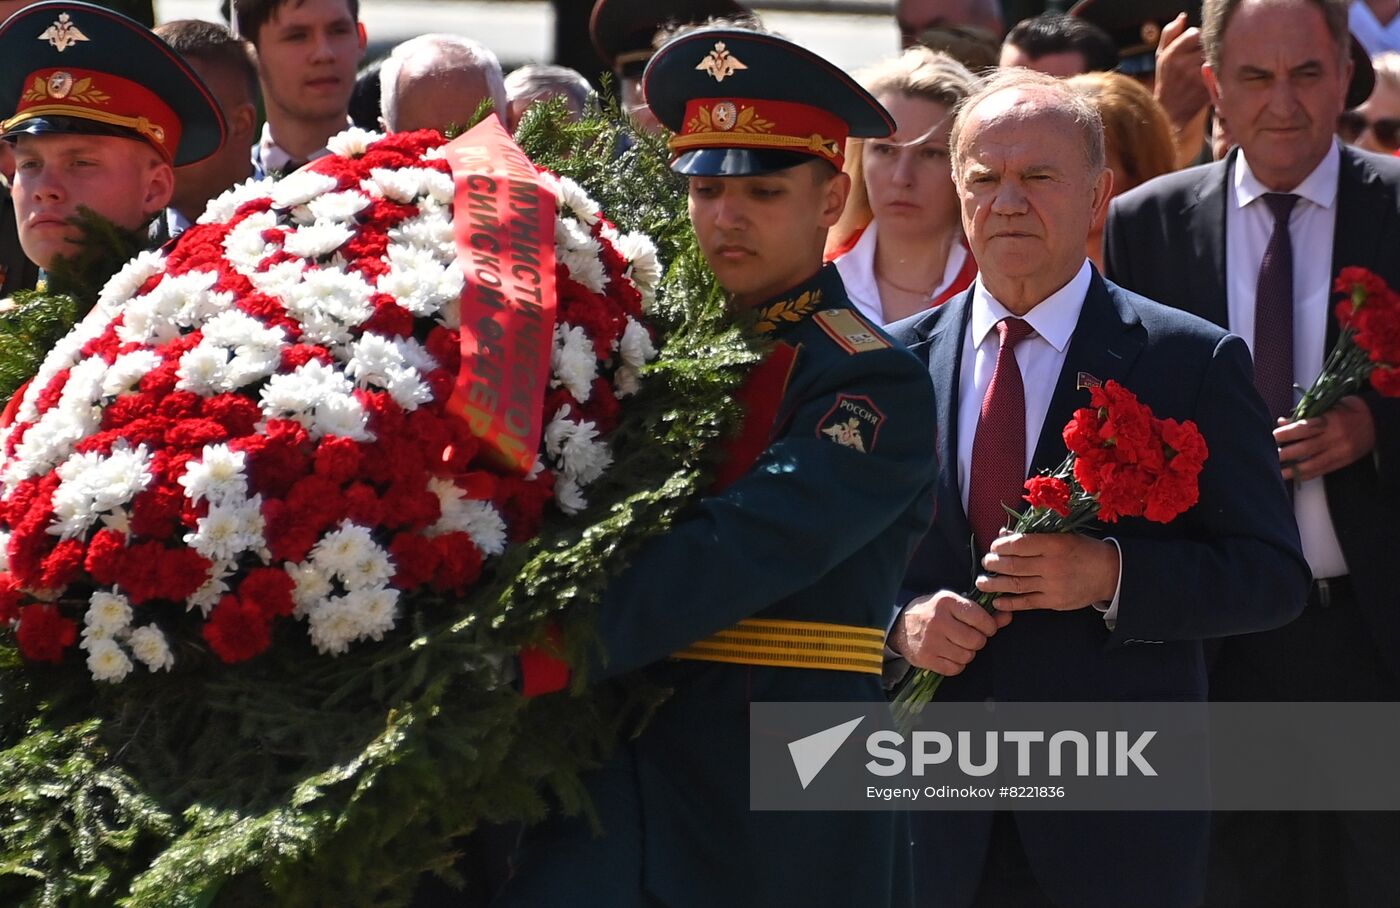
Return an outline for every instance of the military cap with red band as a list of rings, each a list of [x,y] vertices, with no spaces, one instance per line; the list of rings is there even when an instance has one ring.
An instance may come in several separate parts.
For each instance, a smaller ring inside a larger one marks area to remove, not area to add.
[[[113,135],[147,142],[166,160],[178,166],[194,163],[214,153],[224,143],[225,123],[215,99],[188,63],[145,26],[110,9],[82,2],[42,2],[24,8],[0,24],[0,111],[11,114],[0,123],[0,134],[8,139],[24,134],[82,134]]]
[[[841,168],[846,137],[884,137],[892,134],[895,123],[887,111],[846,73],[810,51],[777,36],[742,30],[709,28],[682,34],[658,50],[645,71],[643,84],[647,102],[657,119],[672,131],[673,170],[689,175],[734,176],[771,172],[817,158]]]

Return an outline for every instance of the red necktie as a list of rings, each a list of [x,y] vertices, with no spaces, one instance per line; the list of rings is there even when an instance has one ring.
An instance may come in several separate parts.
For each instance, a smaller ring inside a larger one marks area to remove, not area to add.
[[[1275,220],[1273,232],[1261,262],[1257,285],[1255,315],[1255,333],[1253,350],[1255,382],[1271,417],[1287,416],[1293,410],[1293,258],[1288,219],[1299,196],[1285,193],[1267,193],[1262,197],[1269,207]]]
[[[1021,372],[1013,351],[1017,344],[1034,332],[1030,324],[1019,318],[1007,318],[997,322],[1000,344],[995,369],[983,401],[972,451],[968,503],[968,514],[979,552],[986,552],[1008,520],[1003,504],[1014,509],[1021,503],[1026,475],[1026,442],[1024,389]]]

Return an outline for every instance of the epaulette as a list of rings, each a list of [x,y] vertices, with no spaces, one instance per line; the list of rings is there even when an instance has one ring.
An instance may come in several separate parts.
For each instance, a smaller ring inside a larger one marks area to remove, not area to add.
[[[890,348],[892,344],[874,326],[858,313],[849,309],[826,309],[812,315],[812,321],[834,340],[836,344],[848,353],[852,354]]]

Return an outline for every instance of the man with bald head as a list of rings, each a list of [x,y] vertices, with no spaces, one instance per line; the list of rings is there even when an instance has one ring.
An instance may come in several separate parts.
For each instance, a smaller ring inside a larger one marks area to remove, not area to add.
[[[413,38],[395,47],[381,68],[381,115],[386,131],[399,132],[428,128],[442,130],[467,128],[482,101],[490,101],[495,114],[508,124],[508,105],[501,65],[493,51],[478,42],[449,34],[430,34]]]
[[[958,109],[950,138],[953,177],[979,276],[969,293],[890,328],[929,368],[936,390],[940,474],[935,522],[911,563],[889,645],[915,666],[942,673],[939,701],[1205,700],[1203,639],[1276,627],[1301,610],[1308,577],[1276,462],[1268,417],[1252,383],[1248,350],[1241,340],[1203,321],[1105,282],[1085,256],[1084,240],[1112,194],[1101,123],[1094,110],[1059,79],[1015,68],[996,75]],[[1207,818],[1200,813],[921,812],[913,814],[918,905],[947,907],[1188,908],[1199,905],[1204,889]],[[1061,432],[1077,408],[1090,405],[1090,386],[1113,379],[1162,417],[1195,421],[1209,447],[1196,505],[1166,526],[1130,520],[1068,534],[1007,534],[1005,507],[1020,509],[1026,476],[1056,467],[1067,455]],[[991,615],[961,594],[978,572],[976,588],[996,595]]]

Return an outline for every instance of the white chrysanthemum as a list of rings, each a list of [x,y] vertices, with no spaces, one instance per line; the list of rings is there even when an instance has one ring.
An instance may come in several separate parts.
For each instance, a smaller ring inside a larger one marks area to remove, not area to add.
[[[9,571],[8,545],[10,540],[10,532],[0,531],[0,571]]]
[[[568,177],[556,175],[557,181],[557,196],[562,206],[575,217],[582,221],[590,228],[598,222],[602,211],[580,185]],[[553,181],[546,180],[546,185],[554,189]]]
[[[66,539],[81,536],[100,515],[123,505],[148,486],[152,478],[149,468],[151,456],[143,444],[136,449],[116,448],[108,455],[93,452],[72,454],[58,467],[56,474],[61,481],[53,495],[54,521],[47,531]]]
[[[337,186],[337,179],[310,170],[302,169],[274,182],[270,189],[270,194],[275,208],[286,209],[305,204],[317,197],[334,191]]]
[[[260,381],[276,372],[281,366],[281,347],[248,346],[239,348],[238,352],[228,363],[224,372],[224,382],[230,390],[235,390]]]
[[[593,381],[597,378],[597,360],[592,342],[583,328],[561,324],[556,325],[551,365],[553,375],[552,386],[562,386],[581,403],[587,402],[591,394]]]
[[[222,597],[230,592],[229,578],[236,569],[236,563],[229,561],[215,563],[210,572],[210,576],[198,590],[186,600],[187,611],[198,608],[206,618]]]
[[[321,654],[340,655],[347,651],[351,642],[359,638],[363,632],[362,617],[346,597],[330,597],[307,609],[308,632],[313,645]]]
[[[318,259],[331,254],[355,236],[354,230],[340,224],[318,222],[300,227],[288,233],[282,247],[291,254],[310,259]]]
[[[440,264],[449,265],[454,262],[457,254],[453,224],[447,212],[432,211],[404,221],[389,230],[390,247],[405,247],[430,252]]]
[[[452,186],[451,178],[432,169],[417,167],[410,167],[394,170],[376,168],[371,171],[369,180],[363,182],[361,188],[369,191],[371,184],[377,188],[383,197],[399,203],[412,203],[419,197],[427,194],[435,188],[439,194],[445,189],[440,178],[448,179],[447,186]],[[455,193],[455,187],[447,191],[446,200],[450,200]]]
[[[265,543],[263,538],[264,522],[261,510],[261,495],[235,504],[211,504],[207,515],[198,519],[196,531],[185,535],[184,540],[201,554],[213,561],[234,560],[244,552],[261,549]]]
[[[27,391],[23,396],[15,416],[14,424],[33,422],[38,416],[36,399],[59,372],[72,368],[79,362],[82,350],[88,342],[99,337],[105,330],[110,319],[117,310],[113,308],[108,311],[92,313],[52,347],[30,383]]]
[[[104,397],[115,397],[135,389],[144,375],[161,365],[164,359],[155,351],[143,349],[121,354],[116,358],[104,376],[101,390]]]
[[[133,670],[133,664],[125,652],[115,640],[107,638],[91,640],[88,646],[87,666],[93,678],[98,681],[114,683],[122,680]]]
[[[237,210],[249,201],[264,197],[273,180],[269,178],[252,178],[232,187],[211,201],[198,219],[198,224],[225,223],[232,219]]]
[[[377,547],[372,538],[368,528],[344,520],[338,528],[325,534],[311,550],[310,559],[319,569],[333,575],[344,577],[353,572],[361,561],[368,559]]]
[[[120,594],[102,591],[96,591],[91,595],[84,619],[85,626],[102,630],[112,637],[128,629],[133,617],[133,611],[127,598]]]
[[[352,591],[367,590],[385,587],[395,575],[395,567],[386,550],[371,541],[363,556],[352,564],[349,571],[341,574],[341,579],[347,589]]]
[[[597,241],[577,221],[561,219],[556,222],[555,239],[557,261],[567,267],[570,278],[595,293],[602,293],[606,286],[608,278],[599,254],[600,248]]]
[[[346,607],[354,612],[359,631],[355,639],[370,639],[378,641],[396,625],[398,614],[397,603],[399,594],[397,590],[382,587],[353,590],[346,595]]]
[[[293,596],[296,606],[294,613],[297,617],[304,617],[309,610],[330,597],[334,590],[331,576],[313,562],[309,561],[299,564],[288,562],[284,564],[284,569],[294,582]]]
[[[186,496],[192,501],[208,500],[212,504],[233,504],[240,503],[247,498],[246,452],[231,450],[227,444],[211,444],[204,447],[199,460],[191,461],[177,481],[185,490]]]
[[[330,138],[325,146],[333,154],[344,157],[357,158],[363,155],[369,146],[385,137],[382,133],[366,130],[356,126],[352,126]]]
[[[178,377],[177,388],[205,396],[229,390],[226,373],[230,352],[225,348],[217,345],[201,342],[181,355],[177,372]]]
[[[619,352],[624,366],[640,367],[655,358],[657,353],[649,332],[644,326],[629,316],[621,339]]]
[[[296,368],[292,372],[273,376],[261,390],[261,408],[267,419],[290,418],[309,421],[309,412],[333,394],[350,394],[353,390],[353,385],[344,375],[318,360],[313,359]]]
[[[642,233],[636,232],[621,235],[614,241],[619,252],[629,263],[629,275],[644,296],[650,291],[654,291],[663,275],[655,244],[649,237]]]
[[[373,315],[373,308],[370,301],[376,291],[358,275],[331,268],[306,270],[298,283],[288,288],[282,299],[291,314],[303,323],[304,335],[320,343],[332,345],[346,342],[350,336],[349,329],[357,327]]]
[[[353,190],[330,193],[311,200],[306,205],[314,219],[319,222],[335,224],[351,222],[362,211],[371,204],[371,200],[364,193]]]
[[[285,300],[291,292],[300,284],[305,264],[297,261],[283,261],[262,271],[248,270],[243,272],[258,291],[280,300]]]
[[[560,476],[556,481],[554,488],[555,503],[565,514],[574,515],[579,513],[586,509],[588,503],[577,481],[567,476]]]
[[[596,426],[592,421],[574,422],[562,416],[558,416],[546,427],[544,435],[546,450],[559,464],[558,471],[566,477],[576,480],[580,486],[585,486],[598,478],[612,462],[612,456],[606,444],[596,441],[598,433]],[[560,409],[566,415],[568,407]]]
[[[223,242],[224,253],[231,263],[241,270],[254,270],[261,261],[275,250],[276,246],[263,238],[264,232],[278,226],[276,213],[268,211],[254,213],[246,217],[230,230]]]
[[[506,541],[506,525],[496,508],[489,502],[476,499],[467,499],[462,489],[449,479],[433,477],[428,480],[428,489],[439,498],[440,518],[424,532],[426,536],[433,537],[453,532],[465,532],[471,536],[478,549],[486,556],[496,556],[504,552]]]
[[[311,415],[311,419],[304,423],[314,440],[326,436],[342,436],[358,442],[369,442],[375,440],[368,428],[369,416],[360,401],[350,393],[332,393],[319,403]]]
[[[146,625],[132,631],[128,639],[133,655],[152,672],[163,670],[168,671],[173,667],[175,660],[164,633],[155,625]]]
[[[455,263],[442,264],[431,250],[412,247],[389,246],[388,255],[390,272],[380,277],[379,289],[396,297],[398,304],[416,316],[430,317],[447,302],[459,298],[464,287],[465,279],[461,270]]]
[[[112,277],[104,286],[99,296],[99,305],[107,302],[123,304],[130,300],[147,280],[164,270],[166,257],[162,252],[146,250],[141,252]]]
[[[257,346],[279,348],[286,342],[286,332],[280,327],[269,327],[259,320],[239,310],[228,310],[220,313],[208,320],[201,328],[203,337],[208,342],[230,348],[246,346]]]

